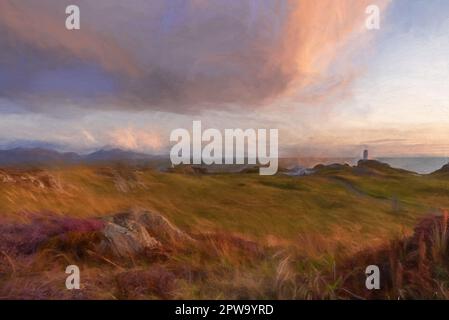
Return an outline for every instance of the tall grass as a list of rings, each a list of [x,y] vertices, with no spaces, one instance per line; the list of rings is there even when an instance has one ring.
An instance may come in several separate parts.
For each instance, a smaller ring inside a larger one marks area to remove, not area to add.
[[[443,210],[443,215],[440,221],[435,221],[434,226],[433,232],[432,247],[432,256],[434,260],[439,263],[444,262],[447,256],[448,240],[448,216],[449,214],[447,210]]]

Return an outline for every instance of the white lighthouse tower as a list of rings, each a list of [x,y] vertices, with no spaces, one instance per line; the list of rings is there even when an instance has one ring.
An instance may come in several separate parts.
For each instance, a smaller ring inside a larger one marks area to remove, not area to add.
[[[363,152],[363,159],[364,161],[368,160],[368,151],[366,148]]]

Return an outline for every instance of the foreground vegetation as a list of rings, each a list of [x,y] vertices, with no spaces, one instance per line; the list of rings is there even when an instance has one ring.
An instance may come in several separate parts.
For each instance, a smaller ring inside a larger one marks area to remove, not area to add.
[[[0,298],[171,299],[175,298],[246,299],[264,298],[283,299],[446,298],[449,278],[447,264],[447,222],[443,208],[449,208],[449,180],[444,173],[422,176],[373,162],[360,163],[358,167],[340,166],[317,167],[314,174],[300,177],[281,174],[271,177],[250,173],[205,174],[186,168],[172,172],[160,172],[151,168],[118,164],[43,168],[0,169]],[[160,213],[194,241],[161,241],[162,245],[150,251],[125,256],[98,249],[101,242],[104,217],[141,209]],[[378,264],[382,271],[382,289],[374,292],[365,290],[364,269],[368,264]],[[82,291],[65,290],[65,265],[78,264],[82,275]]]

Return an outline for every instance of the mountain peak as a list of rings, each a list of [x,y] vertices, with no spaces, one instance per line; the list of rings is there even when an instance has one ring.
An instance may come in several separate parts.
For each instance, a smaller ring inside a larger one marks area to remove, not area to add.
[[[15,165],[31,165],[54,164],[72,164],[82,162],[87,162],[130,161],[132,162],[150,160],[152,156],[147,154],[124,150],[117,148],[112,148],[108,149],[104,148],[85,155],[80,155],[74,152],[60,152],[55,150],[39,147],[25,148],[27,147],[15,147],[15,148],[4,150],[0,150],[0,165],[8,166]]]

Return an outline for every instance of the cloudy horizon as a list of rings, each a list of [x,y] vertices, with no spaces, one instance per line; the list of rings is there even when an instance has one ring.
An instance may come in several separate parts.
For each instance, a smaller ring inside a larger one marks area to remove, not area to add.
[[[193,120],[201,120],[205,128],[279,128],[280,156],[359,156],[363,148],[369,148],[373,156],[410,156],[414,155],[447,156],[449,152],[449,59],[449,37],[448,2],[443,0],[383,0],[215,1],[200,0],[182,1],[143,1],[98,0],[58,1],[0,0],[0,146],[6,146],[35,141],[62,149],[80,152],[108,146],[150,153],[164,153],[168,148],[170,131],[177,128],[191,128]],[[79,5],[81,12],[81,30],[65,30],[65,7],[70,4]],[[367,5],[379,5],[381,19],[380,30],[368,30],[365,25]]]

